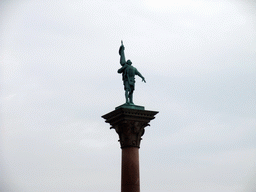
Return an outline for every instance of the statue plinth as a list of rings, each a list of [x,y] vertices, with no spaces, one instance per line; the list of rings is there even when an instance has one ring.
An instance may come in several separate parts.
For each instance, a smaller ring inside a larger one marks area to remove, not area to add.
[[[133,105],[129,104],[125,104],[127,103],[124,104],[119,106],[115,108],[116,110],[120,108],[136,109],[139,110],[145,110],[145,107],[143,106],[134,105],[133,103]]]
[[[143,135],[145,131],[145,127],[149,126],[149,122],[156,117],[153,117],[159,112],[145,110],[139,106],[138,107],[134,106],[127,107],[127,105],[121,105],[111,112],[107,114],[102,116],[111,126],[115,130],[119,136],[119,141],[121,146],[122,152],[122,171],[121,192],[140,192],[139,171],[139,153],[140,143]]]

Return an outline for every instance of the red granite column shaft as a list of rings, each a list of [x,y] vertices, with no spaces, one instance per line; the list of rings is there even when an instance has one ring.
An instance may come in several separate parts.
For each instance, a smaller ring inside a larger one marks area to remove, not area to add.
[[[135,147],[128,147],[122,149],[122,164],[121,183],[121,192],[140,192],[140,185],[139,166],[139,148]]]

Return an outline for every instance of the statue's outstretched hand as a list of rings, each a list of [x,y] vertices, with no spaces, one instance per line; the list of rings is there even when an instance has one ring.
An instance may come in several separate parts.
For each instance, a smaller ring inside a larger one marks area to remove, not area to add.
[[[142,78],[142,82],[145,82],[146,84],[146,81],[144,77]]]

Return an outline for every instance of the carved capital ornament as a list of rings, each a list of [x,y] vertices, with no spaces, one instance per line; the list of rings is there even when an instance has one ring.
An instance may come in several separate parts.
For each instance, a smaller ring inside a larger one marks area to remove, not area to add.
[[[130,147],[135,147],[139,148],[142,137],[145,131],[145,127],[148,126],[150,121],[156,117],[154,117],[158,112],[153,111],[141,110],[140,110],[125,108],[119,108],[103,116],[102,116],[106,121],[108,123],[111,125],[111,129],[115,129],[115,130],[119,136],[119,140],[121,147],[121,148]]]

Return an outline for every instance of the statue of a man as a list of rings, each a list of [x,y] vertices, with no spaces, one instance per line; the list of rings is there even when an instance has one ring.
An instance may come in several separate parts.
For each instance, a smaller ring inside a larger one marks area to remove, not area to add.
[[[124,85],[125,92],[126,104],[130,105],[134,105],[133,100],[133,94],[135,87],[135,75],[137,75],[142,78],[142,81],[146,83],[145,79],[141,74],[135,67],[131,66],[132,62],[129,60],[125,61],[124,50],[123,41],[121,46],[119,50],[120,58],[120,63],[122,66],[118,71],[118,73],[122,73],[122,78]]]

